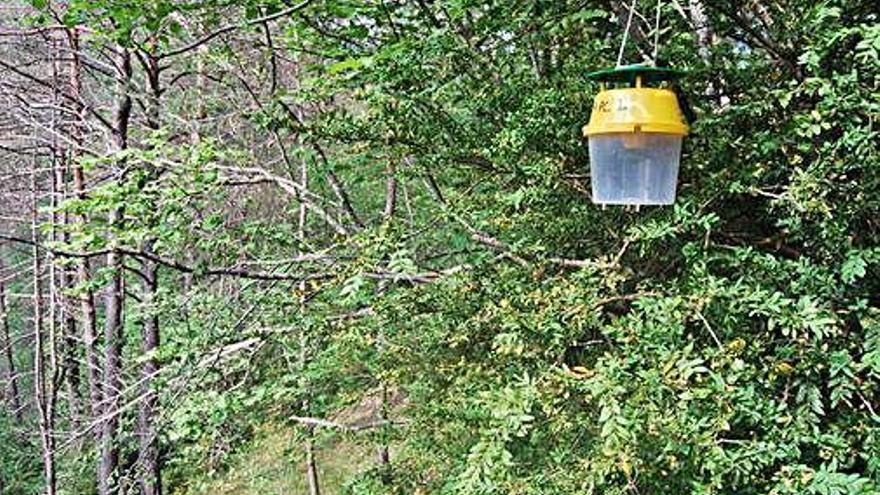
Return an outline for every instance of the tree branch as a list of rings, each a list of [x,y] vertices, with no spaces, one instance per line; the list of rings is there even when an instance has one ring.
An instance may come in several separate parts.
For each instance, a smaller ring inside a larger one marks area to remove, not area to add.
[[[336,422],[318,418],[294,416],[288,418],[299,423],[311,426],[317,426],[336,429],[351,432],[355,432],[382,427],[386,425],[407,424],[401,421],[381,420],[364,423],[354,424],[348,424]]]
[[[294,6],[269,15],[253,19],[242,24],[230,24],[222,27],[182,47],[176,48],[158,56],[159,60],[185,53],[202,45],[223,34],[233,31],[242,27],[261,24],[289,15],[305,8],[311,3],[311,0],[306,0]]]
[[[81,252],[69,251],[55,248],[38,243],[28,239],[6,234],[0,232],[0,240],[4,240],[33,246],[59,256],[74,258],[90,258],[105,255],[114,252],[154,262],[179,271],[207,276],[233,276],[246,279],[265,280],[286,280],[303,281],[323,279],[331,277],[330,273],[297,274],[281,273],[248,270],[236,267],[211,267],[201,268],[185,264],[173,259],[142,251],[123,247],[108,248],[96,251]],[[290,259],[289,263],[312,261],[319,259],[313,254],[309,254]]]

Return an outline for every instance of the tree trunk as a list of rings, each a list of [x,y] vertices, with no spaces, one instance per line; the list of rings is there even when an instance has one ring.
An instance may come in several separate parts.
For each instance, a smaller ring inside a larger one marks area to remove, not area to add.
[[[112,275],[105,295],[105,318],[104,335],[105,353],[100,455],[98,470],[98,481],[99,495],[111,495],[119,491],[118,452],[116,443],[119,424],[119,413],[122,385],[121,369],[124,338],[122,317],[123,307],[123,261],[121,253],[115,249],[111,249],[106,258],[106,266]],[[129,121],[132,103],[129,88],[132,72],[130,51],[122,47],[115,47],[115,64],[117,72],[116,95],[116,103],[114,111],[113,152],[123,152],[127,147]],[[108,225],[110,229],[118,229],[124,215],[120,208],[116,208],[108,215]],[[109,236],[112,245],[112,232]]]
[[[312,427],[306,427],[305,457],[306,473],[309,495],[320,495],[320,485],[314,446],[312,439],[313,433]],[[302,201],[299,206],[298,225],[298,237],[302,245],[305,241],[307,221],[307,207]],[[301,372],[305,369],[309,344],[308,337],[303,330],[300,336],[300,348],[299,365]],[[304,191],[308,191],[308,167],[306,161],[302,159],[300,167],[300,183]],[[305,312],[306,294],[306,284],[304,280],[299,284],[300,296],[300,311]],[[308,400],[303,400],[302,407],[304,413],[308,408]],[[301,384],[305,385],[305,381],[301,379]]]
[[[386,172],[385,205],[383,212],[383,219],[387,221],[391,220],[396,212],[397,200],[397,191],[396,168],[393,162],[389,162]],[[390,482],[390,452],[387,440],[384,435],[377,450],[377,461],[380,467],[383,480],[386,484]],[[384,422],[388,417],[387,413],[388,391],[386,383],[380,379],[380,394],[378,408],[378,414],[379,420]],[[385,332],[380,328],[375,338],[375,348],[378,356],[384,351],[385,341]],[[387,289],[387,281],[382,280],[379,284],[378,292],[381,296]]]
[[[71,419],[74,429],[78,429],[83,414],[81,384],[81,373],[78,358],[78,351],[79,344],[76,337],[77,330],[75,317],[71,312],[71,303],[63,291],[69,290],[73,286],[71,274],[66,267],[61,267],[58,273],[58,285],[63,293],[59,293],[59,302],[62,325],[62,333],[64,349],[63,354],[63,367]],[[62,235],[62,242],[67,242],[67,235]],[[64,215],[63,224],[67,224],[66,214]]]
[[[387,484],[391,482],[391,474],[390,451],[387,439],[383,436],[379,447],[377,450],[377,461],[380,467],[383,481]],[[388,389],[386,383],[380,384],[380,402],[378,408],[378,417],[381,422],[385,422],[388,418]],[[384,340],[384,335],[379,336]],[[383,345],[380,342],[379,346]],[[382,427],[387,429],[387,426]]]
[[[158,370],[158,363],[154,356],[160,344],[160,330],[158,317],[153,306],[158,286],[158,267],[155,262],[145,259],[142,263],[143,280],[142,293],[145,314],[142,324],[142,351],[147,357],[143,363],[141,393],[144,398],[139,404],[138,415],[139,459],[140,463],[139,478],[142,495],[161,495],[161,474],[158,447],[158,433],[155,427],[155,421],[158,399],[153,383],[154,377]],[[160,130],[160,99],[161,95],[159,62],[154,53],[144,53],[146,62],[147,82],[149,91],[147,109],[147,127],[152,131]],[[152,252],[153,241],[148,239],[143,246],[144,252]],[[151,180],[155,178],[155,170],[150,170]]]
[[[79,302],[83,346],[85,352],[90,409],[92,418],[96,420],[100,417],[102,397],[101,382],[101,367],[98,350],[97,321],[94,295],[91,289],[87,289],[91,279],[89,262],[87,258],[78,258],[75,263],[76,283],[82,287]],[[86,198],[85,192],[86,188],[84,171],[79,161],[83,139],[82,134],[82,126],[85,119],[85,110],[80,103],[75,103],[75,119],[71,126],[70,138],[71,146],[69,159],[72,167],[73,184],[76,197],[81,200]],[[67,34],[71,57],[68,69],[70,101],[79,102],[82,95],[82,62],[80,58],[80,41],[78,27],[68,29]],[[88,219],[84,214],[74,219],[81,225],[87,223]],[[100,431],[95,431],[96,438],[100,437]]]
[[[108,269],[112,271],[110,283],[106,290],[105,301],[105,326],[104,330],[105,352],[105,365],[103,381],[103,399],[100,446],[100,456],[98,470],[98,479],[99,495],[111,495],[117,492],[118,468],[118,453],[116,443],[116,437],[119,424],[118,411],[120,403],[121,381],[121,358],[123,342],[122,307],[123,284],[122,279],[122,258],[118,251],[114,250],[107,255],[106,264]],[[109,225],[115,225],[120,221],[121,215],[119,211],[113,211],[109,217]]]
[[[332,170],[327,170],[326,177],[328,182],[347,215],[358,228],[363,228],[364,225],[357,214],[354,208],[347,192],[341,181]],[[320,153],[323,158],[323,152],[320,152]]]
[[[320,495],[320,487],[316,461],[315,458],[314,446],[311,438],[312,432],[310,427],[309,432],[309,437],[306,442],[305,448],[306,452],[306,458],[307,478],[309,490],[309,495]]]
[[[383,219],[387,221],[393,217],[395,213],[397,205],[397,188],[396,167],[393,162],[389,162],[386,171],[385,198],[385,206],[383,212]]]
[[[153,383],[154,378],[158,370],[157,360],[153,357],[160,344],[159,322],[152,306],[154,302],[158,283],[156,263],[145,262],[142,269],[144,274],[143,303],[146,313],[142,329],[142,352],[149,357],[144,361],[142,369],[142,385],[141,392],[144,398],[139,406],[138,416],[139,456],[141,467],[139,474],[142,495],[161,495],[161,470],[159,461],[158,434],[155,425],[155,417],[158,404],[158,398]]]
[[[10,335],[9,326],[8,309],[6,301],[6,294],[4,280],[0,278],[0,348],[5,362],[3,368],[4,372],[2,376],[3,380],[6,385],[5,390],[5,398],[10,411],[15,419],[19,422],[22,420],[22,409],[18,386],[18,380],[14,358],[13,342]],[[2,276],[3,263],[0,260],[0,277]]]
[[[55,287],[53,299],[62,328],[63,348],[63,363],[60,369],[66,378],[67,396],[71,421],[75,430],[78,428],[79,421],[82,415],[82,400],[80,388],[81,377],[79,363],[77,358],[78,343],[76,337],[76,323],[75,316],[71,311],[72,304],[65,292],[74,286],[72,274],[65,263],[53,263],[53,269],[57,283]],[[69,216],[66,212],[60,213],[56,210],[60,203],[59,199],[53,199],[53,240],[65,244],[70,240],[66,230],[69,223]],[[53,181],[53,197],[58,198],[66,192],[65,163],[55,166]],[[63,228],[59,235],[56,226],[60,224]]]
[[[71,305],[65,293],[73,284],[67,264],[58,262],[58,256],[53,253],[48,253],[50,272],[50,283],[51,323],[53,331],[57,323],[61,323],[63,343],[63,361],[55,373],[66,378],[69,416],[73,429],[77,429],[81,413],[80,372],[77,357],[76,320],[70,310]],[[60,204],[67,195],[67,187],[66,168],[69,155],[67,143],[63,144],[56,138],[68,128],[63,119],[60,123],[56,111],[52,118],[53,139],[52,152],[51,202],[52,210],[51,239],[53,243],[61,242],[65,246],[69,239],[67,228],[69,221],[68,213],[59,211]],[[65,105],[62,96],[64,88],[60,82],[62,57],[57,41],[53,39],[53,102],[55,107],[59,108]],[[58,225],[62,225],[61,233],[58,232]],[[60,376],[54,378],[60,384]]]
[[[55,495],[56,485],[54,435],[54,414],[53,410],[54,398],[54,381],[51,377],[55,369],[54,348],[53,337],[50,332],[48,339],[44,332],[43,298],[41,281],[42,267],[38,233],[39,225],[38,206],[37,166],[34,162],[31,177],[31,240],[33,244],[32,254],[33,316],[34,364],[34,402],[38,414],[37,418],[41,443],[45,491],[46,495]],[[47,346],[50,361],[48,371],[46,363]]]
[[[63,325],[62,331],[63,335],[64,349],[63,353],[64,359],[63,367],[66,380],[67,393],[72,425],[74,429],[78,429],[83,415],[81,383],[81,372],[78,357],[79,342],[76,337],[77,331],[76,320],[71,311],[72,304],[68,296],[61,294],[60,299],[61,313]],[[69,290],[74,285],[72,274],[66,267],[62,267],[59,272],[58,282],[62,291]],[[68,224],[67,214],[64,214],[62,221],[64,225]],[[62,235],[63,242],[67,242],[67,235]]]

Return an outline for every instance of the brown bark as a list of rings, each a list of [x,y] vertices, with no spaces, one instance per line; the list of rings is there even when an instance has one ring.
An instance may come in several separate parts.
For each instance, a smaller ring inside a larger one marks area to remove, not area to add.
[[[103,383],[103,414],[101,423],[100,456],[98,470],[98,487],[99,495],[111,495],[119,492],[118,449],[116,444],[119,425],[119,417],[118,412],[121,401],[122,379],[121,375],[122,355],[124,340],[122,315],[123,311],[123,255],[116,249],[112,249],[106,257],[106,266],[112,275],[105,294],[105,318],[104,333],[105,357]],[[113,152],[121,152],[128,148],[128,128],[132,105],[129,89],[132,73],[131,56],[127,48],[115,47],[116,85],[116,104],[114,110]],[[108,216],[109,229],[119,228],[123,215],[121,208],[115,208]],[[112,240],[112,232],[108,237]]]
[[[122,256],[114,250],[106,258],[106,267],[113,272],[105,297],[105,320],[104,335],[105,347],[103,385],[102,418],[100,432],[100,456],[98,470],[98,479],[99,495],[110,495],[118,492],[118,454],[116,439],[119,423],[117,412],[120,404],[121,378],[121,357],[123,343],[122,308],[123,285],[121,272],[122,268]],[[119,211],[114,211],[109,218],[110,225],[117,225],[121,217]]]
[[[383,480],[386,484],[390,482],[390,470],[391,466],[389,445],[387,439],[383,438],[380,445],[377,450],[377,461],[380,467]],[[378,416],[379,422],[387,423],[388,419],[388,389],[386,384],[382,383],[380,387],[380,402],[378,408]],[[380,339],[384,340],[384,335],[380,335]]]
[[[88,384],[89,400],[92,419],[100,418],[102,396],[97,331],[97,322],[94,293],[89,289],[85,289],[91,282],[90,266],[88,258],[78,258],[75,263],[75,275],[76,283],[82,286],[79,299],[82,338],[86,361],[86,375]],[[81,145],[83,141],[82,126],[85,119],[85,110],[78,106],[75,119],[71,126],[70,134],[71,146],[69,158],[72,169],[74,193],[78,199],[85,199],[86,184],[84,170],[79,162]],[[82,62],[80,56],[80,40],[78,27],[67,30],[68,45],[71,53],[68,70],[70,101],[81,101],[82,91]],[[84,214],[73,219],[82,226],[89,220]]]
[[[305,448],[306,452],[306,456],[307,478],[309,490],[309,495],[321,495],[320,486],[315,457],[314,445],[311,439],[312,432],[310,428],[309,430],[309,439],[307,439]]]
[[[393,217],[395,213],[397,204],[397,188],[396,167],[393,162],[389,162],[386,171],[385,198],[385,206],[383,212],[384,219],[387,220]]]

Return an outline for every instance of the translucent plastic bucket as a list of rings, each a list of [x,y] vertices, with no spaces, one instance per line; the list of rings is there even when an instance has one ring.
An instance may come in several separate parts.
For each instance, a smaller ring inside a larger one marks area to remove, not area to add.
[[[681,135],[636,132],[626,133],[596,134],[589,137],[589,144],[591,168],[592,202],[599,204],[642,205],[667,205],[675,202],[682,139]]]

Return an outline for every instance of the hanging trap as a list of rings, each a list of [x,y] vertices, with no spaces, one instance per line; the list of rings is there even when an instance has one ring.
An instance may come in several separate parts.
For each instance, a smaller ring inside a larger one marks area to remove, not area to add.
[[[589,78],[600,82],[602,88],[595,99],[589,123],[582,131],[588,137],[591,168],[592,202],[605,205],[670,205],[675,199],[682,140],[688,133],[675,93],[671,89],[656,87],[660,83],[678,78],[682,73],[671,69],[644,65],[631,65],[587,74]]]

